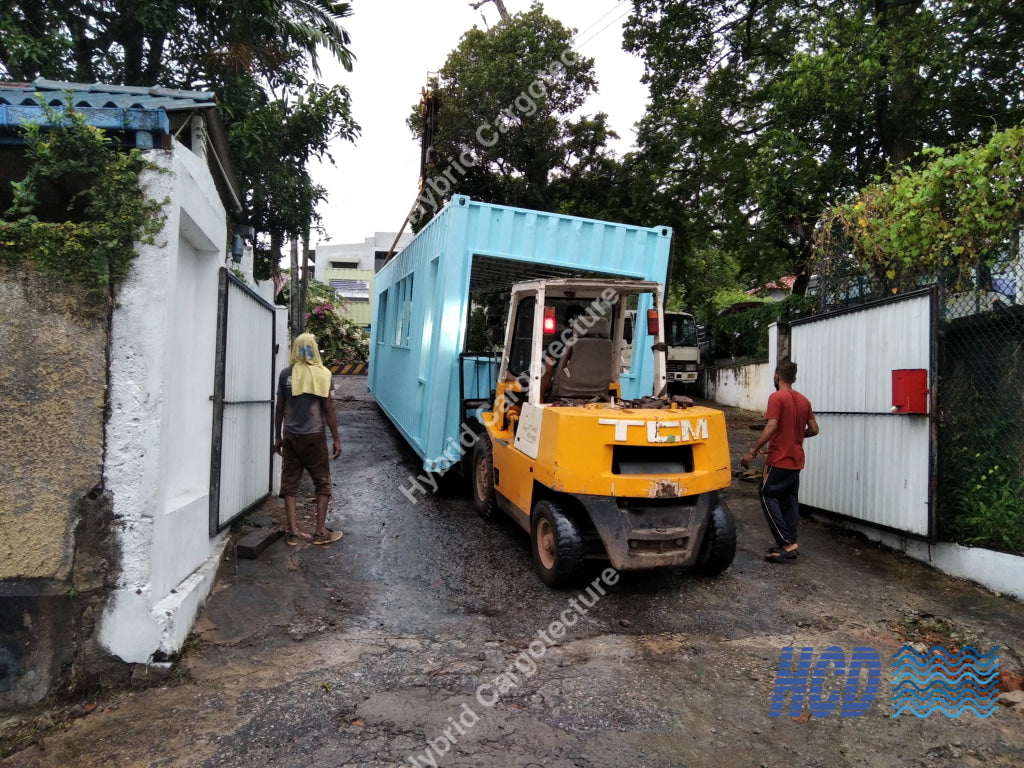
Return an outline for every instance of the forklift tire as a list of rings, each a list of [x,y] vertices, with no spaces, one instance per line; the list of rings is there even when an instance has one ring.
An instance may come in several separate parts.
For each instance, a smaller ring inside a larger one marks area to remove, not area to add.
[[[492,448],[489,437],[485,434],[479,437],[473,452],[471,482],[474,507],[480,516],[488,521],[494,519],[498,511],[493,479],[493,457]]]
[[[734,518],[724,504],[717,503],[710,514],[696,564],[692,569],[694,573],[706,576],[715,576],[725,571],[733,562],[736,550],[736,531]]]
[[[542,499],[535,504],[531,517],[532,545],[536,569],[542,581],[550,587],[568,586],[577,581],[582,573],[584,561],[584,545],[580,531],[576,523],[564,513],[560,505],[553,501]]]

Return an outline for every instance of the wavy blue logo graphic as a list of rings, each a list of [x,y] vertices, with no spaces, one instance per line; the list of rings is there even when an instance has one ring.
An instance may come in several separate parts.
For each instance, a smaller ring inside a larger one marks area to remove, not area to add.
[[[997,707],[999,662],[998,647],[983,655],[970,646],[957,653],[950,653],[941,647],[935,647],[924,653],[917,653],[913,648],[904,646],[893,658],[893,718],[906,711],[923,719],[937,709],[951,719],[969,711],[980,717],[990,717]]]

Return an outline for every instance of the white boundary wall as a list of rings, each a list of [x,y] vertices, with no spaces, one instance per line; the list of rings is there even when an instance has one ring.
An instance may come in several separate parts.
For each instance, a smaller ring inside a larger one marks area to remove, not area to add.
[[[951,543],[941,542],[935,544],[852,522],[842,521],[841,527],[860,532],[868,539],[927,564],[948,575],[969,580],[1000,594],[1024,601],[1024,557],[980,548],[973,548]]]
[[[217,303],[218,270],[226,263],[227,216],[205,162],[176,141],[173,150],[149,152],[149,158],[170,172],[146,172],[141,179],[145,190],[155,200],[167,199],[165,226],[152,245],[143,245],[119,294],[111,329],[109,417],[106,427],[105,485],[112,493],[122,555],[122,573],[99,622],[99,640],[106,649],[126,662],[147,663],[157,651],[170,655],[181,648],[211,587],[229,534],[209,538],[209,493]]]
[[[774,366],[769,363],[759,363],[740,366],[716,368],[708,371],[706,383],[706,399],[716,403],[761,413],[765,413],[769,395],[774,391],[773,378]]]

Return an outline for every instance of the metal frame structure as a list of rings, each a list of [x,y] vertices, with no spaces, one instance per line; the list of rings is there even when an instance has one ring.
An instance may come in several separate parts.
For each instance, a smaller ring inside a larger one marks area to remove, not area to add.
[[[276,345],[274,307],[222,267],[220,271],[217,329],[217,345],[213,401],[213,424],[210,485],[210,536],[214,536],[238,518],[268,498],[273,482],[272,444],[274,413],[274,353]],[[265,311],[266,328],[253,328],[259,325],[260,311]],[[258,331],[268,329],[270,335],[263,339]],[[265,471],[266,485],[259,478]],[[267,417],[259,418],[265,408]]]

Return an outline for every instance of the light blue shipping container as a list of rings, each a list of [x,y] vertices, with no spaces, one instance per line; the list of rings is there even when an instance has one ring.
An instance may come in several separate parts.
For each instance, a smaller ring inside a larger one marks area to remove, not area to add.
[[[507,291],[512,284],[525,280],[560,277],[635,278],[663,283],[667,272],[671,235],[670,227],[647,228],[478,202],[456,195],[375,278],[368,385],[376,400],[423,461],[425,470],[443,469],[446,454],[459,440],[463,420],[460,379],[467,398],[490,399],[498,367],[487,358],[460,358],[466,340],[471,290]],[[635,344],[631,370],[620,377],[623,398],[631,399],[653,394],[653,353],[648,344]],[[644,317],[652,299],[643,296],[636,316]]]

